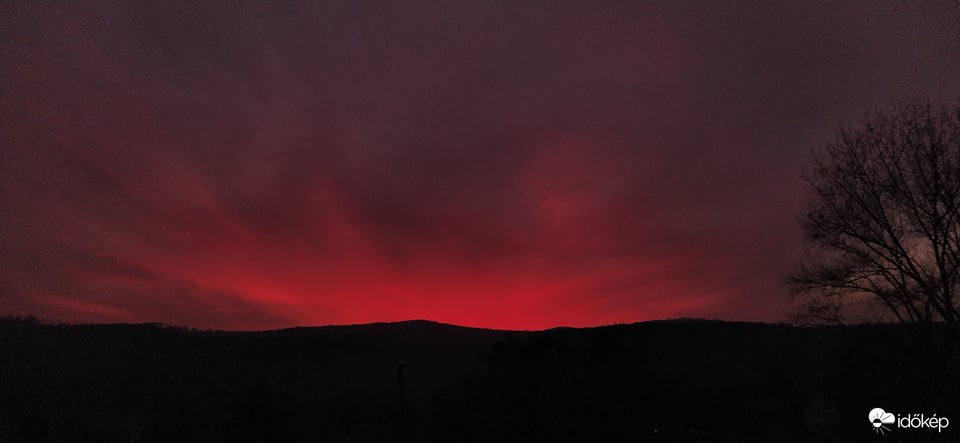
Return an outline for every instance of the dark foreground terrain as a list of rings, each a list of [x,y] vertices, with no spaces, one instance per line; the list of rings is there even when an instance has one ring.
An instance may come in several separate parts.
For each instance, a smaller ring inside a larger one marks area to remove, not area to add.
[[[960,386],[955,367],[941,353],[920,345],[918,336],[898,326],[864,326],[852,328],[799,328],[781,325],[682,320],[526,333],[471,329],[423,321],[246,333],[189,330],[159,325],[44,325],[28,319],[0,320],[0,442],[189,442],[193,441],[386,442],[448,441],[452,442],[783,441],[956,441],[960,436]],[[948,429],[892,429],[884,435],[875,434],[867,416],[875,406],[897,414],[922,413],[956,420]]]

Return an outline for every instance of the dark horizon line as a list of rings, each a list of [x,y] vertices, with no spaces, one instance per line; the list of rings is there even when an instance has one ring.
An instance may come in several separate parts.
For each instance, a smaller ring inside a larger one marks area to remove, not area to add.
[[[151,326],[163,328],[203,332],[256,333],[280,332],[307,329],[344,328],[373,326],[393,326],[407,324],[426,324],[481,331],[517,333],[543,332],[557,330],[583,330],[615,326],[627,326],[651,323],[678,322],[688,322],[742,324],[801,327],[808,327],[781,321],[774,322],[731,320],[713,318],[687,317],[678,317],[648,320],[626,323],[619,322],[592,326],[566,326],[562,325],[541,329],[501,329],[462,325],[420,318],[396,321],[381,321],[362,323],[307,325],[300,325],[287,327],[264,329],[234,329],[206,328],[162,322],[81,322],[61,321],[30,315],[4,315],[0,317],[0,322],[11,321],[26,321],[48,326]]]

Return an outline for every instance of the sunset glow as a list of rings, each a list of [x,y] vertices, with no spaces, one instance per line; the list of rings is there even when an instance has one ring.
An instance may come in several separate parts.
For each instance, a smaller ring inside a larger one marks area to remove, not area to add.
[[[160,2],[144,11],[124,2],[69,2],[51,10],[30,2],[3,6],[0,188],[0,313],[79,322],[162,322],[199,327],[246,329],[420,319],[491,328],[536,329],[686,317],[779,321],[790,303],[782,278],[801,253],[795,215],[802,202],[799,175],[809,151],[835,130],[837,122],[909,94],[960,95],[955,18],[950,9],[933,4],[725,4],[659,2],[657,6],[575,4],[545,8],[526,1],[491,9],[476,1],[411,8],[387,4],[310,2],[300,5]]]

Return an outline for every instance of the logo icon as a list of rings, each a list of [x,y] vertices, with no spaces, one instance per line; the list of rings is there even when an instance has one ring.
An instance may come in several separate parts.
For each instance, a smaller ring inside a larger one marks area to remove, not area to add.
[[[883,425],[887,424],[891,424],[895,423],[896,419],[894,415],[886,412],[880,408],[873,408],[868,415],[869,419],[874,429],[874,431],[882,435],[886,431],[890,431],[890,429]]]

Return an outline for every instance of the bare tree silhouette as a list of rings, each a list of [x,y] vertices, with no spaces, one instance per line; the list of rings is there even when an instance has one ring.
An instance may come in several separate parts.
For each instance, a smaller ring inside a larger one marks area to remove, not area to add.
[[[813,256],[788,279],[801,304],[797,319],[804,322],[843,322],[884,319],[910,323],[944,323],[953,331],[960,319],[958,285],[960,281],[960,105],[935,106],[925,102],[899,103],[888,110],[868,113],[861,128],[841,128],[832,142],[813,154],[813,168],[804,175],[809,195],[806,212],[801,220],[806,239],[812,247]]]

